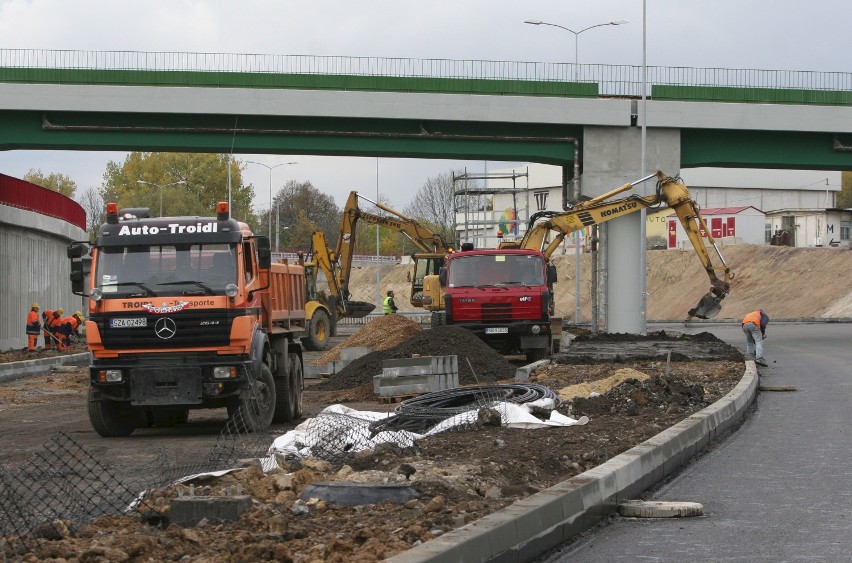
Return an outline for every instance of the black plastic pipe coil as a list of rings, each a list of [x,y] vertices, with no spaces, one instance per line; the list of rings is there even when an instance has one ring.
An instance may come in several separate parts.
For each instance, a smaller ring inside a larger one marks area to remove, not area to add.
[[[448,418],[494,402],[508,402],[518,404],[528,403],[547,398],[553,399],[556,407],[561,402],[557,395],[547,387],[539,384],[514,382],[505,384],[483,385],[450,389],[429,393],[402,401],[390,417],[375,421],[369,425],[373,434],[387,430],[406,430],[419,433],[423,433],[436,424]]]

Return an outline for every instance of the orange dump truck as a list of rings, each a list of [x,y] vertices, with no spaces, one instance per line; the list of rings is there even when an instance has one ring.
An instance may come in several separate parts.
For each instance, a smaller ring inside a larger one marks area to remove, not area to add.
[[[303,367],[301,338],[306,337],[305,274],[302,264],[272,263],[268,237],[253,235],[247,225],[229,217],[228,203],[219,203],[216,217],[148,217],[147,209],[117,210],[115,203],[107,205],[107,222],[100,228],[94,245],[77,241],[68,246],[73,292],[89,297],[86,337],[91,356],[88,408],[91,424],[101,436],[128,436],[138,427],[184,424],[191,409],[224,407],[246,430],[261,431],[275,421],[298,420],[302,411]]]

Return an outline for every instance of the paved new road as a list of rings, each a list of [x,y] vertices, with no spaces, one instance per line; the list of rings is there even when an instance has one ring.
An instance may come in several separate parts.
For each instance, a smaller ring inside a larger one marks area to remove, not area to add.
[[[651,495],[657,500],[701,502],[706,512],[703,517],[679,519],[646,519],[614,518],[614,522],[542,560],[549,562],[685,562],[698,561],[797,562],[852,562],[852,323],[822,324],[794,323],[769,323],[765,354],[770,366],[758,368],[763,386],[793,385],[797,392],[760,391],[753,411],[738,430]],[[744,338],[738,325],[695,325],[689,332],[708,331],[744,350]]]

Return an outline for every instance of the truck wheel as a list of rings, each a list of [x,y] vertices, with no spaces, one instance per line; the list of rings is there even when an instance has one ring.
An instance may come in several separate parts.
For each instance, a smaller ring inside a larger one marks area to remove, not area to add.
[[[302,415],[302,398],[303,376],[303,368],[302,361],[298,354],[289,353],[290,371],[290,376],[289,381],[290,387],[291,407],[291,420],[298,420]]]
[[[442,326],[446,324],[446,315],[445,311],[436,311],[431,313],[431,327],[434,328],[438,326]]]
[[[93,391],[89,389],[88,410],[90,422],[97,433],[103,437],[123,437],[128,436],[136,429],[137,415],[130,406],[124,403],[110,400],[97,400],[92,398]]]
[[[298,354],[290,353],[288,356],[288,375],[284,378],[280,378],[276,380],[276,409],[273,422],[290,422],[301,417],[302,411],[302,391],[303,373],[302,364]]]
[[[241,413],[242,424],[240,429],[249,432],[257,432],[265,430],[270,426],[275,413],[276,399],[275,385],[272,374],[267,364],[261,364],[261,370],[259,376],[254,379],[247,388],[242,391],[239,401],[239,408],[235,411],[229,410],[229,415],[233,416],[237,412]],[[249,374],[250,378],[255,374]]]
[[[325,310],[318,308],[314,312],[309,324],[307,337],[303,339],[303,343],[309,351],[323,351],[327,346],[331,333],[331,326],[329,316]]]

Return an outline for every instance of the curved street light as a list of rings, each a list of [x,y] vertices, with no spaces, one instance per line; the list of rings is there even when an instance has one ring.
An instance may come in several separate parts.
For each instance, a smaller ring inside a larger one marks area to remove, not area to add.
[[[598,24],[587,27],[578,31],[575,31],[562,25],[546,22],[539,20],[525,20],[524,23],[537,26],[540,25],[550,26],[559,28],[574,34],[575,38],[575,49],[574,78],[577,82],[578,74],[578,39],[580,34],[591,29],[604,26],[615,26],[630,23],[626,20],[616,20]]]
[[[184,185],[188,183],[183,180],[170,183],[169,184],[161,185],[155,183],[142,180],[137,180],[136,183],[139,184],[144,184],[156,187],[160,188],[159,189],[160,208],[159,217],[163,217],[163,209],[162,188],[182,184]]]
[[[289,162],[277,164],[272,166],[259,162],[246,160],[245,163],[259,165],[268,169],[269,175],[269,193],[270,205],[268,227],[268,232],[271,243],[272,239],[272,209],[273,205],[272,188],[272,170],[281,166],[299,164],[296,162]],[[275,251],[279,252],[278,232],[280,229],[280,217],[278,211],[278,206],[276,206],[276,230]]]

